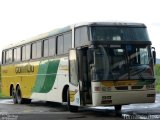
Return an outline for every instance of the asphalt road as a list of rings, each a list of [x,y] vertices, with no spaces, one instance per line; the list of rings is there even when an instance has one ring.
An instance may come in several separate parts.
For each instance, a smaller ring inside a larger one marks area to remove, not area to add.
[[[126,105],[122,107],[122,112],[118,114],[116,114],[113,107],[106,107],[86,108],[80,108],[79,112],[77,113],[72,113],[68,112],[66,106],[60,104],[54,103],[48,103],[41,101],[32,101],[32,103],[27,105],[28,104],[17,105],[19,104],[13,104],[11,99],[4,99],[0,100],[0,120],[33,120],[31,119],[38,120],[51,120],[49,119],[56,120],[75,120],[73,119],[80,120],[122,120],[126,119],[126,120],[130,119],[134,120],[141,119],[146,119],[159,120],[160,118],[160,95],[159,93],[156,97],[156,102],[151,104],[138,104]]]

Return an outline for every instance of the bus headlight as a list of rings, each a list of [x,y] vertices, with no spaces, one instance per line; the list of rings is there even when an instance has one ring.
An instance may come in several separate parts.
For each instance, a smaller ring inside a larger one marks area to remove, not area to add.
[[[102,91],[104,92],[109,91],[111,91],[111,87],[102,87]]]
[[[97,92],[101,91],[101,87],[94,87],[94,90]]]
[[[153,84],[146,85],[146,88],[149,89],[154,89],[155,87],[155,85],[154,84]]]

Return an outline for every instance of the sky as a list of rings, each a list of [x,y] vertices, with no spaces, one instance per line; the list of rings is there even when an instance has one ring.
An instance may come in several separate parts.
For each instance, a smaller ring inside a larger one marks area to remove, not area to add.
[[[82,22],[103,21],[132,22],[138,22],[146,24],[148,28],[148,33],[153,45],[156,49],[157,54],[157,58],[160,58],[160,14],[159,16],[160,7],[159,0],[0,0],[0,51],[6,46],[32,37],[42,33],[47,32],[56,28],[64,27],[69,25]]]

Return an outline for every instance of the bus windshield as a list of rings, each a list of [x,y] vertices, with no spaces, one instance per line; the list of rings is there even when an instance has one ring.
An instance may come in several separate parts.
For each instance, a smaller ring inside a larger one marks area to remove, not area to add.
[[[99,45],[96,49],[95,47],[93,51],[94,61],[94,67],[93,80],[116,80],[139,79],[143,80],[144,79],[153,79],[153,72],[152,65],[153,63],[151,58],[150,47],[149,45],[119,45],[119,47],[115,47],[110,45],[110,47]]]
[[[147,31],[145,27],[129,27],[121,26],[123,27],[118,26],[114,27],[110,26],[106,27],[108,26],[95,26],[91,27],[92,40],[95,41],[149,41],[149,39]]]

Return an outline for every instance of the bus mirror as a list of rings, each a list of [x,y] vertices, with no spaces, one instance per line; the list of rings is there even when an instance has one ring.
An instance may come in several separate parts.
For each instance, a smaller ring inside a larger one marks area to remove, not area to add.
[[[152,50],[152,52],[154,63],[155,65],[156,63],[156,54],[155,47],[152,47],[153,52]]]

